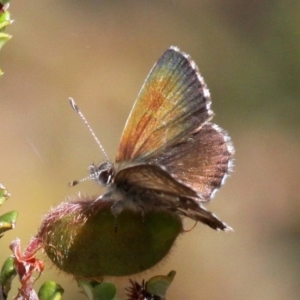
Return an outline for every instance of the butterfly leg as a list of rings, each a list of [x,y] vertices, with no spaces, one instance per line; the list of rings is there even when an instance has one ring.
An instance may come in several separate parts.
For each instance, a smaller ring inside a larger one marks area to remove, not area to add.
[[[137,207],[138,211],[141,213],[142,221],[142,222],[145,227],[145,209],[142,205],[138,204]]]
[[[118,225],[117,218],[119,214],[123,211],[124,205],[124,201],[120,200],[116,202],[111,206],[111,211],[113,215],[115,218],[114,226],[115,228],[115,233],[117,233],[118,229]]]

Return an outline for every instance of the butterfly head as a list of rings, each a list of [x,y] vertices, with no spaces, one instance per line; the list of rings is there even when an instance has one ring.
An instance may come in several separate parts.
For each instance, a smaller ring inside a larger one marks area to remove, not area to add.
[[[74,186],[84,181],[91,180],[95,180],[99,185],[104,186],[109,185],[112,181],[114,174],[114,166],[111,162],[107,161],[104,162],[98,165],[92,164],[89,167],[89,169],[90,175],[82,179],[78,180],[71,181],[68,186]]]
[[[114,167],[112,163],[108,161],[107,161],[98,165],[92,164],[89,167],[90,175],[89,177],[94,180],[98,183],[103,186],[105,186],[111,183],[113,178],[114,172]]]

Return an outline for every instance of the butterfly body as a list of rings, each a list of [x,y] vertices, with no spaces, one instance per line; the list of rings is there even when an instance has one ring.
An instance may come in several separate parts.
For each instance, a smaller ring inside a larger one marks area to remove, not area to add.
[[[108,188],[105,196],[116,201],[111,210],[117,215],[127,205],[143,211],[161,209],[166,209],[201,222],[217,230],[230,230],[230,227],[221,221],[213,214],[204,208],[203,204],[211,199],[216,190],[223,184],[226,176],[231,169],[234,150],[230,138],[226,132],[217,125],[211,122],[213,115],[209,91],[195,64],[190,57],[175,47],[170,47],[162,56],[151,70],[139,94],[126,123],[117,153],[115,163],[105,162],[98,166],[92,165],[90,169],[91,177]]]

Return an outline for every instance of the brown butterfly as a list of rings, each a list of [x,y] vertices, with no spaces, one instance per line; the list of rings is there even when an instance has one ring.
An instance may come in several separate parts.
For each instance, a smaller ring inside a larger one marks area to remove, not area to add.
[[[148,76],[141,90],[129,116],[123,132],[117,154],[115,163],[111,163],[108,159],[99,165],[90,165],[90,176],[85,179],[94,179],[99,183],[107,187],[107,193],[99,198],[109,198],[116,201],[111,210],[116,215],[125,207],[129,206],[141,210],[144,214],[148,210],[167,209],[205,224],[216,230],[230,230],[231,228],[220,220],[212,213],[206,210],[202,205],[211,199],[214,193],[224,182],[226,176],[231,169],[234,150],[231,140],[227,133],[217,125],[210,122],[213,116],[209,91],[196,65],[187,54],[183,53],[176,47],[170,47],[161,57],[153,67]],[[86,121],[72,98],[71,103],[74,110]],[[88,124],[90,130],[105,154],[101,145]],[[73,181],[71,185],[76,185],[80,181]]]

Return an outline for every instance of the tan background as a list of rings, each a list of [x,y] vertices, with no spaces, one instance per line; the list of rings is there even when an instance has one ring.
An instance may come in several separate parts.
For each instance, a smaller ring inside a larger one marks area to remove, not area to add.
[[[15,23],[7,29],[14,37],[0,52],[0,64],[5,73],[0,80],[0,120],[1,144],[0,151],[1,181],[13,196],[1,209],[2,213],[16,208],[20,214],[16,229],[5,234],[0,243],[0,262],[10,254],[7,244],[15,237],[21,238],[23,247],[36,232],[42,215],[67,196],[79,192],[100,193],[99,187],[92,181],[71,189],[66,186],[68,181],[86,176],[88,163],[99,163],[103,157],[85,127],[69,106],[67,99],[71,96],[75,98],[105,147],[110,157],[114,158],[120,135],[134,100],[149,70],[162,53],[171,45],[175,45],[191,55],[198,65],[212,93],[215,122],[230,132],[236,148],[235,171],[208,208],[235,229],[235,233],[218,233],[199,224],[190,232],[181,237],[165,263],[143,275],[145,279],[157,274],[165,274],[174,268],[178,272],[167,299],[199,299],[266,300],[299,299],[300,287],[300,204],[299,200],[300,184],[300,140],[299,136],[300,114],[299,66],[300,48],[300,1],[262,1],[67,1],[13,0],[10,9]],[[66,289],[64,299],[85,299],[79,294],[75,281],[47,265],[45,271],[37,286],[47,279],[54,279]],[[115,281],[121,288],[128,282],[124,279]]]

